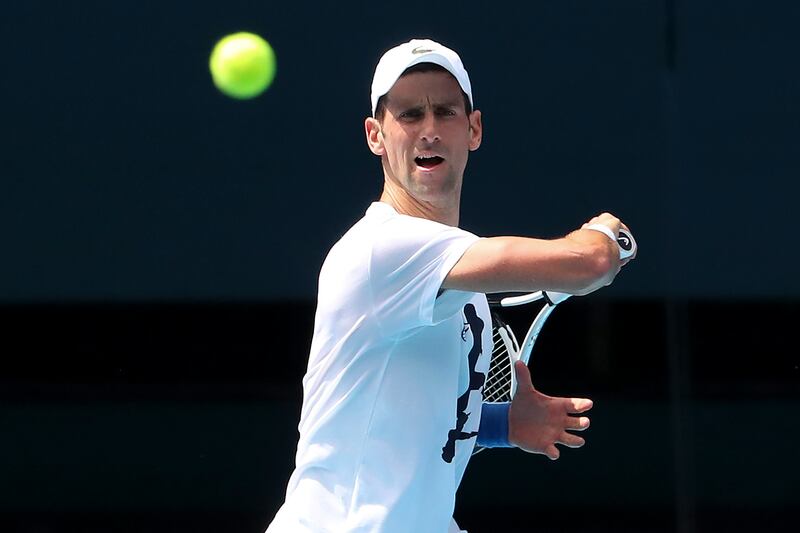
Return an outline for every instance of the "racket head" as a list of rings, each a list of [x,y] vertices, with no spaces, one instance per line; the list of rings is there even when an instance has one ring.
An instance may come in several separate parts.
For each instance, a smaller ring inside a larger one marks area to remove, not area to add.
[[[490,403],[511,401],[516,391],[517,383],[514,367],[514,363],[520,359],[528,364],[535,343],[545,323],[557,304],[570,295],[563,295],[564,298],[550,298],[550,294],[538,292],[525,294],[509,294],[493,295],[489,300],[492,311],[493,347],[489,368],[483,390],[483,396],[484,402]],[[545,300],[545,304],[538,312],[521,343],[517,340],[512,329],[501,316],[499,312],[504,308],[521,305],[540,300]]]

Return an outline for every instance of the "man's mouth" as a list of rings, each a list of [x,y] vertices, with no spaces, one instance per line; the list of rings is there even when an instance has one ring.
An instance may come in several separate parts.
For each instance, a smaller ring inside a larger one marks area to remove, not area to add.
[[[419,167],[426,170],[430,170],[442,163],[445,160],[439,156],[420,156],[415,158],[415,162],[417,165]]]

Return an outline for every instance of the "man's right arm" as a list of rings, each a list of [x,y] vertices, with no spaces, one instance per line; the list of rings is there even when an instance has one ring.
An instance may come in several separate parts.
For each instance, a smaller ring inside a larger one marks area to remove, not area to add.
[[[620,269],[619,249],[617,244],[603,233],[589,229],[579,229],[560,239],[547,240],[518,237],[498,237],[481,239],[469,247],[444,280],[441,288],[485,293],[547,290],[579,295],[587,294],[611,283]],[[611,215],[604,213],[583,226],[600,223],[607,226],[616,236],[621,225],[620,221]]]

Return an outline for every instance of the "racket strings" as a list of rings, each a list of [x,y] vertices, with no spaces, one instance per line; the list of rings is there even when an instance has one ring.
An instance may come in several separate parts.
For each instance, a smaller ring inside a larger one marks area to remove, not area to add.
[[[504,329],[508,332],[508,327],[504,324],[497,324],[493,330],[493,349],[486,381],[483,390],[483,398],[485,402],[495,403],[496,402],[506,402],[511,400],[512,376],[513,369],[511,356],[509,355],[507,343],[500,331]],[[509,338],[508,333],[505,338]]]

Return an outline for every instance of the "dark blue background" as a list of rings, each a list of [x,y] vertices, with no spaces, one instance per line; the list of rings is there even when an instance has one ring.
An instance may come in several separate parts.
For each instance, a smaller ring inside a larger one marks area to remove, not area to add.
[[[617,213],[634,231],[642,247],[639,260],[612,289],[617,296],[800,296],[792,228],[800,158],[797,151],[800,77],[796,68],[798,4],[790,2],[673,2],[669,1],[437,3],[410,6],[364,3],[232,2],[17,2],[5,7],[0,24],[4,53],[0,103],[2,115],[0,225],[3,243],[0,283],[1,301],[256,300],[315,296],[317,270],[328,248],[379,193],[382,179],[378,161],[365,147],[362,122],[369,111],[369,85],[374,64],[386,48],[415,36],[431,36],[459,50],[472,76],[477,107],[484,112],[485,141],[468,166],[461,225],[482,235],[515,234],[549,237],[564,234],[603,209]],[[278,57],[278,77],[266,95],[243,103],[221,96],[211,84],[206,61],[215,40],[239,29],[257,32],[272,42]]]

